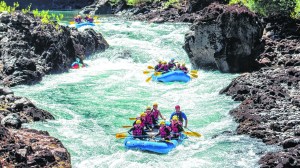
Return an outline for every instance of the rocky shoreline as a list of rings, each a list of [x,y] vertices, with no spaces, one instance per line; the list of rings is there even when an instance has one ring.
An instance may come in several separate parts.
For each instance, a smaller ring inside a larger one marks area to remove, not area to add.
[[[43,24],[39,18],[35,18],[31,13],[24,14],[18,10],[12,14],[4,12],[0,14],[0,75],[1,82],[0,93],[0,167],[71,167],[71,157],[67,150],[59,140],[50,136],[48,132],[31,129],[22,128],[22,123],[51,120],[55,118],[48,112],[38,108],[28,99],[23,97],[15,96],[12,90],[7,87],[23,84],[35,84],[43,79],[41,78],[48,74],[60,73],[68,71],[72,63],[77,58],[84,59],[95,52],[105,51],[109,46],[106,41],[100,33],[96,33],[93,29],[86,29],[81,32],[74,28],[70,28],[54,24]]]

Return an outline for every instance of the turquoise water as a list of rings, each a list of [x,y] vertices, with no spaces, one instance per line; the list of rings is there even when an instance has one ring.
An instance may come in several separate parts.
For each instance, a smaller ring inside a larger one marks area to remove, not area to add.
[[[141,72],[146,69],[148,65],[154,65],[157,60],[174,58],[181,62],[186,62],[190,66],[187,56],[182,47],[184,39],[184,35],[188,30],[188,24],[151,24],[134,21],[128,21],[112,17],[101,18],[101,23],[93,28],[97,31],[102,32],[110,45],[106,52],[93,54],[86,62],[90,67],[78,70],[73,70],[63,74],[46,76],[41,83],[34,86],[19,86],[14,88],[15,94],[28,97],[41,108],[46,109],[54,115],[57,120],[27,124],[24,126],[47,131],[53,136],[61,140],[71,154],[73,167],[101,167],[146,167],[205,167],[209,168],[228,167],[258,167],[257,162],[262,153],[276,149],[265,145],[258,140],[243,136],[225,134],[212,138],[224,131],[236,131],[237,125],[228,112],[238,104],[228,97],[217,94],[221,89],[229,84],[236,75],[228,74],[222,74],[216,71],[199,71],[199,77],[186,84],[179,83],[165,84],[150,82],[146,84],[145,79],[150,75],[145,75]],[[135,151],[124,150],[123,140],[114,138],[115,133],[128,131],[121,126],[133,124],[128,118],[133,117],[142,112],[147,105],[151,105],[154,101],[159,103],[159,108],[164,116],[169,117],[175,105],[180,104],[183,110],[188,116],[190,129],[204,135],[200,138],[189,137],[185,143],[166,155],[160,155]]]

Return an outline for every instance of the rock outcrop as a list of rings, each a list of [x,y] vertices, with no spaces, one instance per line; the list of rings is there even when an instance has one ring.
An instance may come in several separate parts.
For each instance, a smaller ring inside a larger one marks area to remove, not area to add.
[[[0,13],[0,48],[1,52],[0,59],[0,79],[2,80],[2,84],[9,86],[13,86],[21,84],[34,84],[40,81],[44,75],[54,73],[59,73],[67,71],[70,67],[71,63],[75,61],[76,57],[83,59],[92,53],[98,51],[103,51],[109,46],[100,33],[96,33],[93,29],[88,29],[80,33],[77,29],[72,29],[67,27],[51,24],[42,24],[39,18],[35,18],[29,14],[26,15],[20,12],[16,12],[12,15],[7,13]]]
[[[299,29],[300,21],[284,17],[276,17],[276,19],[267,17],[264,21],[266,26],[263,38],[266,44],[263,52],[259,55],[258,60],[261,70],[250,73],[246,73],[233,80],[229,86],[223,89],[220,93],[231,96],[235,101],[243,101],[238,107],[230,111],[239,125],[237,129],[237,133],[242,134],[248,134],[252,137],[258,138],[267,144],[276,144],[283,147],[282,151],[269,153],[262,157],[259,162],[262,167],[300,167],[300,156],[299,152],[300,144],[300,79],[300,34]]]
[[[31,129],[16,129],[6,128],[0,125],[0,151],[1,155],[0,160],[0,167],[58,167],[71,168],[71,163],[70,154],[59,140],[49,136],[48,132],[44,131],[39,131]]]
[[[104,14],[112,14],[112,7],[109,1],[110,0],[97,0],[91,5],[87,6],[82,9],[80,13],[83,14],[97,15]]]
[[[200,16],[191,27],[191,32],[186,34],[184,48],[187,53],[194,68],[209,69],[218,69],[222,72],[248,72],[259,68],[256,60],[258,56],[263,49],[264,43],[260,40],[263,32],[263,27],[256,15],[244,7],[240,7],[236,5],[232,6],[216,4],[211,4],[211,5],[202,10]]]
[[[48,10],[69,10],[80,9],[84,7],[93,3],[95,1],[93,0],[19,0],[21,1],[13,0],[5,0],[6,3],[12,6],[14,2],[18,2],[20,4],[20,8],[27,8],[31,3],[31,7],[32,9],[36,9],[43,10],[41,9]]]

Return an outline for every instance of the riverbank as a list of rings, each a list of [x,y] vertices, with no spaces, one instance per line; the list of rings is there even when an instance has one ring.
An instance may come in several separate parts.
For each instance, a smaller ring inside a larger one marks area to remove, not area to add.
[[[2,86],[31,85],[35,84],[41,81],[43,76],[50,74],[54,74],[67,72],[77,57],[83,60],[95,52],[101,52],[108,48],[109,45],[100,33],[96,33],[93,29],[86,29],[82,31],[72,28],[61,26],[55,23],[44,23],[38,18],[34,17],[31,13],[25,14],[19,11],[12,13],[2,12],[0,15],[0,34],[1,66],[0,77]],[[42,167],[71,167],[71,158],[68,151],[59,140],[50,136],[48,132],[31,129],[22,128],[22,124],[30,122],[52,120],[55,118],[48,112],[38,108],[28,99],[23,97],[15,96],[12,90],[7,87],[0,87],[0,103],[1,107],[0,114],[0,119],[1,123],[0,130],[1,155],[0,160],[1,166],[5,166],[10,167],[14,166],[21,167],[35,166]]]

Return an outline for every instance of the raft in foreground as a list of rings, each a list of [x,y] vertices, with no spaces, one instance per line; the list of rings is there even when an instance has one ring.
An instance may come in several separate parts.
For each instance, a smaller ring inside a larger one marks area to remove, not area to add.
[[[154,76],[153,74],[152,79],[153,81],[162,82],[185,82],[185,83],[191,80],[191,77],[182,71],[172,71],[167,73],[166,73],[159,76]]]
[[[95,26],[95,24],[90,22],[81,22],[83,23],[75,24],[76,29],[77,28],[79,28],[83,26]]]
[[[127,137],[124,142],[125,148],[135,150],[139,150],[152,152],[162,154],[166,154],[175,148],[182,143],[183,143],[184,139],[186,139],[186,135],[182,133],[178,140],[172,140],[169,142],[159,141],[157,142],[153,141],[141,140],[135,139],[132,137]]]

